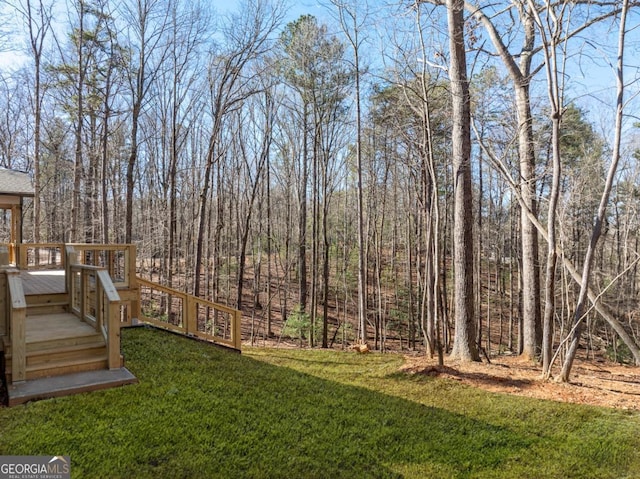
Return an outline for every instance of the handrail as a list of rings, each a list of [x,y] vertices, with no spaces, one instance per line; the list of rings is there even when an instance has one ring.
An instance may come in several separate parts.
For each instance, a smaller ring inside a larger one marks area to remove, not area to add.
[[[99,310],[104,313],[100,314],[103,332],[107,341],[108,355],[108,365],[110,369],[120,368],[120,298],[108,272],[105,270],[98,270],[97,274],[99,290],[98,290]]]
[[[26,380],[26,307],[27,307],[19,271],[12,269],[6,269],[7,281],[7,310],[9,333],[12,351],[12,366],[11,371],[13,383]]]
[[[68,280],[70,296],[71,311],[84,321],[94,326],[96,330],[104,336],[108,353],[108,369],[116,369],[120,367],[120,298],[107,269],[98,267],[78,264],[70,264],[68,269],[70,273]]]
[[[177,324],[146,316],[142,310],[138,320],[188,336],[195,336],[205,340],[224,345],[241,351],[241,311],[166,287],[138,277],[137,281],[140,286],[163,293],[167,296],[170,310],[173,297],[177,298],[181,303],[179,314],[182,320]],[[199,312],[200,307],[230,316],[230,335],[220,335],[213,332],[208,332],[206,326],[201,319]]]

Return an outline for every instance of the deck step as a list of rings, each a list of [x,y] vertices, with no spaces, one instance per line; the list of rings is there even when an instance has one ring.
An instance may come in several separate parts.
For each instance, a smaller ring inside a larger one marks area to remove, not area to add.
[[[31,365],[27,365],[26,370],[26,374],[27,380],[36,379],[82,372],[99,370],[108,368],[108,359],[106,353],[89,357],[84,357],[73,359],[64,359]]]
[[[27,315],[34,315],[57,314],[68,312],[68,302],[64,301],[65,302],[51,303],[43,303],[27,304]]]
[[[122,367],[118,369],[83,372],[34,380],[12,385],[8,387],[9,406],[15,406],[33,400],[45,399],[110,388],[137,383],[137,378],[125,368]]]
[[[34,364],[27,364],[26,369],[26,381],[42,378],[65,375],[74,373],[99,370],[108,368],[107,352],[103,352],[105,353],[92,356],[64,359],[53,360],[46,362]],[[5,361],[7,382],[12,383],[11,364],[11,359]]]
[[[105,344],[103,335],[94,331],[89,334],[81,334],[64,338],[55,338],[27,343],[26,346],[27,356],[31,353],[36,354],[42,351],[48,351],[58,349],[62,349],[80,347],[86,347],[101,342],[103,346]]]
[[[43,365],[49,363],[60,361],[80,359],[90,359],[97,356],[106,355],[106,346],[104,340],[100,337],[101,341],[59,348],[44,349],[30,352],[27,355],[27,367],[32,366]]]
[[[94,327],[81,321],[74,315],[68,313],[45,315],[27,315],[26,338],[26,381],[41,378],[104,369],[108,368],[108,357],[106,344],[103,335],[95,331]],[[5,372],[8,382],[12,381],[11,369],[13,354],[10,344],[5,347]]]
[[[68,296],[65,294],[38,294],[36,295],[26,295],[25,298],[27,305],[27,314],[31,315],[52,314],[69,312],[69,305]]]
[[[65,356],[69,357],[78,356],[82,356],[84,352],[94,351],[107,348],[103,337],[99,336],[88,338],[81,338],[83,342],[78,342],[67,340],[63,341],[59,340],[45,343],[31,343],[27,349],[27,364],[46,361],[46,358],[52,358],[57,359],[57,356]],[[12,354],[11,345],[6,345],[5,359],[12,359]]]
[[[25,295],[25,299],[28,307],[33,305],[44,304],[49,304],[68,303],[68,295],[65,293],[54,293],[52,294],[37,294]]]

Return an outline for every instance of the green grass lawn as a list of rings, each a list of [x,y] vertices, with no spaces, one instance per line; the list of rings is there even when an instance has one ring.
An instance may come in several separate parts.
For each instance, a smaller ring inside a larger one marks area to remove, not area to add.
[[[388,477],[427,478],[640,478],[640,414],[487,393],[448,380],[398,373],[403,358],[396,355],[360,355],[319,350],[247,349],[240,355],[160,331],[134,328],[123,332],[123,348],[128,366],[141,382],[137,385],[0,409],[0,455],[71,455],[73,477],[103,478],[365,478]]]

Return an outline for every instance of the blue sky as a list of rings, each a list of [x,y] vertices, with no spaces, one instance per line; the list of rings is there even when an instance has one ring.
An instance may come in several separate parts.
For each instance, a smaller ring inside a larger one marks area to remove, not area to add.
[[[20,67],[24,62],[28,60],[24,52],[24,41],[21,41],[19,35],[14,34],[9,45],[0,46],[0,69],[7,69],[12,70]],[[296,19],[303,14],[311,14],[319,18],[324,20],[328,18],[326,8],[321,5],[318,1],[312,0],[287,0],[287,15],[285,21],[287,23]],[[19,28],[20,20],[16,16],[15,11],[4,2],[0,2],[0,17],[2,17],[7,31],[14,31]],[[223,14],[238,11],[242,2],[239,0],[210,0],[209,4],[214,7],[215,11]],[[64,2],[55,2],[55,7],[63,10]],[[60,14],[61,20],[64,18],[64,14]]]
[[[594,114],[601,117],[600,109],[611,108],[615,86],[614,72],[610,66],[597,52],[582,59],[579,67],[573,66],[571,72],[571,98],[580,98],[582,103]],[[303,14],[312,14],[338,33],[338,29],[327,10],[328,0],[289,0],[285,24],[296,19]],[[0,69],[15,69],[28,59],[20,48],[20,42],[16,41],[12,50],[0,52]],[[222,14],[238,10],[244,1],[239,0],[209,0],[216,11]],[[18,28],[11,25],[21,23],[16,16],[11,14],[6,2],[1,2],[0,13],[5,21],[6,29],[10,31]],[[615,31],[608,31],[604,25],[600,31],[591,28],[589,35],[599,40],[610,34],[612,41],[610,47],[615,49]],[[387,17],[392,16],[394,8],[389,4],[385,6],[385,0],[369,0],[369,5],[376,5],[389,10]],[[628,49],[627,56],[629,62],[635,62],[639,56],[640,46],[634,50],[633,47]],[[536,88],[544,89],[544,75],[542,71],[538,77],[539,82]],[[639,24],[637,15],[630,18],[631,26]],[[372,51],[372,56],[380,60],[381,54],[377,51]],[[57,8],[64,10],[64,2],[56,2]],[[59,14],[60,21],[66,21],[66,14]],[[382,36],[387,32],[382,31],[374,34]],[[379,49],[377,44],[373,49]],[[590,40],[586,37],[585,42]],[[543,89],[539,92],[544,94]],[[637,36],[635,32],[631,34]],[[611,53],[607,52],[611,58]]]

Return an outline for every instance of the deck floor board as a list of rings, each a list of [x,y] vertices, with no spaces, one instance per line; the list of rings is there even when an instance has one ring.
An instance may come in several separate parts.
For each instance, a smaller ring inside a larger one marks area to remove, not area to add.
[[[55,294],[65,293],[65,270],[44,270],[42,271],[21,271],[20,274],[22,281],[25,296],[32,295]]]
[[[60,339],[72,337],[91,336],[96,334],[96,329],[91,325],[81,320],[73,314],[69,313],[58,313],[52,314],[28,316],[26,323],[26,342],[30,343]]]

